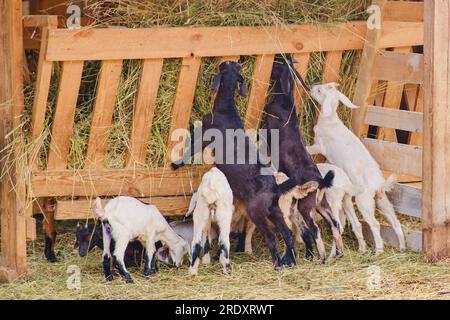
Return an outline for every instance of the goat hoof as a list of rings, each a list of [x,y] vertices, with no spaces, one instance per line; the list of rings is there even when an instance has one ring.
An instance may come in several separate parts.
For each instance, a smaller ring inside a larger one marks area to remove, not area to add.
[[[179,164],[177,164],[174,162],[171,163],[171,168],[174,170],[176,170],[180,168],[182,166]]]
[[[383,248],[379,249],[381,248],[377,248],[375,252],[375,255],[378,256],[384,253],[384,249]]]
[[[125,277],[125,282],[128,284],[133,284],[134,283],[133,279],[129,276],[127,277]]]
[[[231,264],[227,263],[224,268],[224,270],[223,270],[225,274],[230,274],[232,272],[232,268]]]
[[[105,281],[110,282],[114,280],[114,278],[112,274],[111,275],[105,276]]]
[[[282,270],[282,263],[281,265],[280,261],[276,261],[274,265],[274,270],[276,271],[278,271]]]
[[[45,255],[48,262],[53,263],[57,262],[57,260],[56,256],[53,252],[49,252],[51,253],[48,253]]]
[[[209,253],[208,255],[204,255],[202,258],[202,264],[207,265],[209,265],[211,263],[211,259]]]
[[[190,267],[189,270],[189,274],[195,276],[198,274],[198,269]]]
[[[305,259],[309,261],[312,261],[314,257],[313,253],[312,253],[308,251],[307,251],[305,255]]]
[[[295,259],[290,255],[284,255],[282,258],[281,262],[283,266],[290,267],[294,267],[296,264]]]

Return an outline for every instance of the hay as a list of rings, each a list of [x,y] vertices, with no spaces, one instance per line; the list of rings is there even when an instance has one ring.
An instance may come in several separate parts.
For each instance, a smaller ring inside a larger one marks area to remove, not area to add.
[[[450,281],[448,275],[450,261],[433,264],[424,263],[420,254],[408,252],[404,253],[388,248],[384,254],[377,256],[369,253],[363,254],[356,252],[357,244],[353,238],[345,238],[346,249],[345,256],[337,260],[328,260],[325,265],[320,265],[317,260],[310,262],[298,258],[298,266],[278,272],[273,271],[269,254],[259,234],[255,234],[254,243],[255,255],[231,253],[233,271],[231,275],[223,275],[219,263],[214,261],[211,266],[200,266],[198,277],[189,277],[186,265],[179,269],[172,269],[162,266],[158,274],[148,279],[142,276],[142,269],[131,268],[130,271],[135,281],[135,285],[127,285],[118,277],[111,283],[105,283],[102,275],[101,252],[97,249],[84,258],[79,257],[73,249],[75,223],[64,222],[58,226],[60,231],[64,230],[58,237],[58,262],[52,265],[43,260],[43,234],[39,234],[39,240],[29,244],[29,275],[14,282],[0,286],[0,297],[4,299],[188,299],[450,299]],[[75,265],[81,268],[81,290],[68,290],[66,282],[68,278],[67,270],[70,265]],[[368,267],[378,266],[381,271],[380,289],[368,290]],[[299,257],[304,257],[304,248],[300,246]],[[326,238],[328,251],[331,239]]]
[[[232,275],[225,277],[216,263],[209,267],[201,267],[199,277],[189,277],[186,266],[179,270],[163,268],[158,275],[150,279],[144,279],[136,269],[131,269],[137,284],[128,286],[118,279],[110,284],[105,284],[102,277],[99,252],[94,252],[86,258],[80,258],[72,250],[74,226],[72,222],[58,223],[58,231],[65,230],[59,237],[57,246],[60,262],[51,265],[43,259],[43,234],[37,241],[29,243],[29,274],[24,278],[0,288],[0,297],[10,299],[115,299],[152,299],[175,298],[227,299],[248,298],[272,299],[313,298],[329,299],[352,298],[449,298],[448,264],[429,265],[422,262],[420,254],[399,252],[389,249],[380,257],[357,253],[355,241],[350,238],[344,240],[349,249],[344,258],[321,265],[299,259],[299,266],[277,273],[273,271],[268,252],[260,238],[256,236],[256,255],[232,254],[234,270]],[[184,1],[180,0],[106,1],[89,0],[86,12],[94,21],[94,25],[137,27],[170,26],[259,26],[314,23],[329,24],[351,20],[363,19],[370,0],[283,0],[273,1],[232,0],[209,1],[202,0]],[[17,165],[22,181],[29,182],[30,162],[36,160],[40,169],[45,169],[51,137],[52,117],[54,112],[62,64],[56,62],[53,74],[47,108],[44,132],[35,142],[30,139],[31,110],[34,94],[35,72],[25,89],[25,111],[22,124],[12,132],[13,141],[3,154],[12,160],[0,173],[8,175],[13,164]],[[124,61],[108,144],[105,168],[122,168],[129,144],[132,115],[141,68],[139,61]],[[148,156],[145,164],[150,168],[163,166],[172,107],[180,65],[180,59],[166,59],[163,66],[151,136],[148,142]],[[85,164],[86,152],[100,66],[99,62],[86,61],[84,68],[69,155],[68,169],[81,169]],[[191,122],[200,119],[211,109],[213,96],[209,90],[213,76],[217,70],[219,59],[206,57],[202,62],[198,79]],[[356,79],[359,54],[354,51],[346,51],[343,55],[340,73],[341,89],[351,97]],[[311,143],[316,105],[309,99],[303,99],[299,115],[300,126],[306,143]],[[308,66],[307,82],[312,83],[321,82],[325,57],[323,53],[313,53]],[[71,291],[66,288],[67,267],[74,264],[80,266],[82,271],[82,291]],[[382,269],[382,286],[380,290],[371,291],[366,288],[367,266],[376,265]],[[248,57],[243,64],[243,74],[250,89],[255,62],[255,57]],[[241,117],[245,114],[247,99],[238,97],[237,104]],[[403,218],[402,224],[417,228],[420,222],[411,218]],[[350,111],[342,109],[339,115],[348,125],[351,119]],[[31,70],[36,70],[37,56],[27,58]],[[13,146],[19,150],[17,159],[12,157]]]

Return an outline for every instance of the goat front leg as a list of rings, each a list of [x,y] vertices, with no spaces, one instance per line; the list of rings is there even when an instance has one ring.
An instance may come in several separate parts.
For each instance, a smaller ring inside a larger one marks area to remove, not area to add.
[[[252,240],[253,234],[256,228],[255,224],[251,221],[248,219],[245,232],[245,253],[251,254],[253,253],[252,246]]]
[[[48,202],[50,201],[48,198],[38,199],[38,204],[43,214],[44,218],[43,224],[45,233],[45,244],[44,253],[46,260],[52,263],[57,261],[54,249],[56,240],[57,233],[56,231],[55,224],[54,211],[52,205]]]
[[[152,237],[147,237],[146,246],[146,256],[144,268],[144,275],[147,277],[153,275],[157,272],[156,257],[156,249],[155,242],[152,235]]]

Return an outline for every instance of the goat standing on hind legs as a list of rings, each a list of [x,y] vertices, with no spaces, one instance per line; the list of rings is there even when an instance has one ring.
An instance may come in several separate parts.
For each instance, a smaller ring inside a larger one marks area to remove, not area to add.
[[[348,176],[353,185],[362,191],[355,196],[357,206],[364,219],[369,225],[373,235],[377,254],[383,252],[383,242],[380,232],[380,225],[375,216],[375,208],[377,206],[392,226],[398,238],[400,250],[405,250],[405,240],[401,225],[397,218],[393,207],[386,195],[395,180],[395,176],[390,176],[386,181],[379,166],[358,137],[344,125],[336,112],[340,101],[350,109],[358,108],[347,97],[337,90],[336,82],[314,86],[311,91],[311,95],[321,106],[321,112],[314,130],[315,135],[314,144],[307,149],[310,154],[323,154],[329,162],[341,168]]]
[[[265,116],[263,128],[268,129],[268,145],[271,146],[271,130],[279,130],[279,171],[294,179],[299,185],[314,181],[319,184],[319,190],[315,190],[302,199],[297,201],[297,208],[307,227],[300,223],[301,218],[293,219],[306,247],[306,259],[313,259],[313,250],[311,240],[311,234],[317,248],[320,261],[324,262],[326,258],[326,252],[319,228],[313,218],[313,214],[318,211],[330,227],[337,246],[337,255],[341,255],[344,251],[339,222],[333,215],[331,209],[324,193],[327,188],[331,187],[334,176],[333,171],[329,171],[323,178],[316,165],[307,151],[302,139],[298,124],[294,100],[294,73],[300,78],[304,87],[308,89],[299,75],[295,71],[291,57],[287,56],[277,55],[275,61],[272,72],[271,79],[274,83],[273,96],[271,100],[265,107]]]
[[[212,91],[217,92],[212,113],[207,114],[202,121],[202,135],[201,150],[196,150],[197,142],[192,139],[190,148],[181,160],[171,164],[174,170],[182,166],[196,153],[203,151],[213,140],[216,165],[219,170],[224,173],[233,192],[233,196],[244,203],[249,217],[263,236],[271,254],[275,269],[279,270],[282,266],[295,266],[294,238],[293,234],[286,224],[282,213],[278,205],[278,200],[281,195],[289,191],[298,184],[291,179],[279,186],[276,183],[274,176],[262,174],[264,170],[271,170],[265,165],[261,164],[259,160],[252,163],[250,159],[250,154],[258,155],[256,147],[245,134],[244,127],[235,103],[235,90],[240,82],[240,94],[245,96],[244,80],[240,72],[241,67],[237,62],[225,61],[220,66],[220,71],[215,77],[213,82]],[[282,259],[279,257],[275,235],[269,227],[270,220],[280,232],[286,245],[286,251]],[[235,143],[236,138],[243,143]]]

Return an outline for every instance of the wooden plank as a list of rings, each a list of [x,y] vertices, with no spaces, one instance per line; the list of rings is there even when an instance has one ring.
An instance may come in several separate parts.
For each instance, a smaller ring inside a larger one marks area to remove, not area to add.
[[[93,209],[95,206],[94,198],[92,201],[88,200],[71,200],[57,201],[55,216],[55,220],[82,219],[93,218]],[[155,205],[164,216],[184,216],[188,209],[190,200],[190,197],[154,197],[150,198],[139,198],[139,200],[145,203]],[[103,205],[106,205],[109,200],[107,199],[102,199]]]
[[[104,161],[106,154],[110,128],[112,123],[112,119],[122,67],[122,60],[102,61],[102,64],[96,91],[96,95],[89,137],[86,160],[86,166],[91,167],[102,168],[104,165]]]
[[[329,51],[331,52],[327,52],[325,64],[323,70],[323,76],[322,83],[337,82],[339,82],[340,76],[340,66],[341,64],[343,51]]]
[[[306,81],[307,74],[309,61],[310,59],[310,53],[306,52],[308,53],[298,53],[293,55],[295,61],[297,61],[297,62],[294,66],[303,79]],[[297,114],[300,110],[300,109],[302,101],[302,95],[304,92],[304,88],[303,90],[302,86],[297,83],[295,87],[294,98]]]
[[[35,241],[37,238],[36,225],[36,221],[34,218],[30,217],[29,216],[26,220],[26,240],[29,241]]]
[[[352,128],[354,133],[359,137],[361,137],[367,133],[367,128],[365,125],[364,121],[367,110],[368,100],[370,96],[373,83],[372,74],[374,64],[378,49],[379,49],[382,35],[380,29],[375,28],[367,31],[366,40],[363,50],[354,94],[353,101],[354,104],[361,107],[352,112]],[[382,12],[387,0],[374,0],[372,3],[380,8]]]
[[[378,126],[388,128],[403,130],[413,132],[423,132],[423,113],[401,110],[392,109],[376,106],[369,106],[367,111],[366,118],[365,122],[370,125]]]
[[[409,22],[424,21],[424,2],[406,1],[388,1],[384,9],[384,20],[403,21],[411,21]]]
[[[337,24],[332,28],[318,25],[297,25],[265,27],[187,27],[120,29],[114,28],[88,28],[80,30],[57,29],[50,32],[49,47],[46,59],[53,61],[94,60],[170,58],[205,57],[218,56],[261,55],[283,53],[298,53],[324,51],[355,50],[363,48],[367,25],[365,21],[357,21]],[[423,44],[423,23],[399,22],[386,22],[383,27],[383,36],[380,43],[380,47],[410,46]]]
[[[142,72],[139,84],[135,108],[133,115],[133,121],[130,140],[130,147],[126,162],[126,167],[130,168],[140,164],[144,164],[146,159],[148,141],[151,135],[152,123],[155,110],[159,85],[163,64],[163,59],[147,59],[142,61]]]
[[[245,129],[258,129],[262,116],[265,104],[266,97],[270,83],[270,79],[274,60],[274,55],[259,55],[256,59],[255,70],[252,79],[252,84],[244,123]]]
[[[391,191],[387,194],[389,199],[393,205],[396,212],[406,215],[418,218],[422,217],[421,216],[422,196],[421,189],[411,186],[407,184],[399,184],[397,183]]]
[[[423,185],[422,212],[423,242],[425,260],[434,261],[450,258],[450,212],[449,208],[450,190],[450,138],[450,112],[448,108],[450,100],[450,4],[448,0],[425,1],[425,44],[424,48],[425,70],[424,91],[425,95],[424,110],[424,122]]]
[[[423,87],[419,86],[416,104],[415,107],[415,111],[423,114],[424,98],[424,94]],[[423,134],[419,133],[412,133],[410,136],[409,144],[414,145],[422,146],[423,144]]]
[[[37,171],[32,173],[31,182],[32,187],[31,196],[36,197],[79,196],[91,197],[94,196],[107,196],[126,195],[139,197],[188,195],[192,193],[192,190],[197,188],[202,175],[210,168],[195,166],[195,167],[183,168],[176,171],[166,168],[146,169],[121,169],[85,170],[73,171],[65,170]]]
[[[422,176],[422,148],[417,146],[413,146],[391,142],[367,138],[362,141],[371,154],[383,170],[408,174],[416,176]]]
[[[171,122],[170,127],[167,146],[167,160],[169,163],[177,160],[182,157],[183,151],[185,149],[180,149],[180,154],[176,155],[172,155],[173,148],[180,142],[172,140],[172,134],[179,129],[188,129],[191,112],[194,98],[198,75],[201,63],[201,59],[195,57],[183,58],[181,69],[178,80],[176,93],[174,103],[172,110]],[[183,145],[186,137],[182,137]]]
[[[384,102],[384,108],[399,109],[401,102],[403,93],[404,83],[403,81],[389,81],[387,85],[385,97]],[[377,137],[384,140],[389,141],[393,141],[393,142],[397,141],[396,133],[394,129],[385,128],[381,126],[378,130]],[[411,51],[411,47],[401,47],[397,48],[394,48],[394,53],[407,53]]]
[[[416,252],[422,252],[422,232],[417,230],[402,228],[405,236],[406,248],[409,250]],[[380,233],[384,243],[389,246],[399,248],[398,239],[393,228],[388,225],[380,225]],[[364,238],[369,242],[374,243],[373,237],[368,224],[364,221],[362,221],[363,231]]]
[[[48,97],[52,73],[53,63],[45,60],[46,44],[48,29],[44,28],[42,32],[43,38],[42,36],[41,46],[38,63],[37,79],[36,80],[34,97],[32,109],[32,135],[32,140],[35,141],[40,137],[44,128]],[[32,161],[32,168],[36,168],[37,164],[36,165],[37,156]]]
[[[62,169],[66,167],[70,144],[70,139],[72,134],[75,111],[80,85],[83,66],[83,61],[66,61],[63,65],[58,94],[54,119],[52,129],[52,136],[48,160],[48,169]]]
[[[35,27],[40,28],[47,27],[51,26],[56,28],[58,23],[58,17],[55,15],[24,15],[23,18],[23,27],[27,28],[28,27]]]
[[[416,53],[409,53],[409,48],[403,49],[399,48],[395,51],[384,51],[378,53],[375,59],[375,63],[373,77],[374,80],[379,80],[396,81],[406,83],[419,84],[423,84],[423,55]],[[405,50],[405,53],[398,52],[398,50]]]
[[[18,150],[7,148],[12,144],[13,136],[9,133],[23,121],[22,116],[24,109],[23,82],[24,53],[23,44],[22,9],[22,0],[11,0],[9,1],[0,1],[0,58],[0,151],[0,168],[10,167],[9,174],[0,175],[0,212],[1,234],[1,249],[2,265],[0,269],[0,282],[13,280],[27,271],[26,246],[26,185],[21,177],[21,173],[13,161],[18,155]]]

